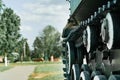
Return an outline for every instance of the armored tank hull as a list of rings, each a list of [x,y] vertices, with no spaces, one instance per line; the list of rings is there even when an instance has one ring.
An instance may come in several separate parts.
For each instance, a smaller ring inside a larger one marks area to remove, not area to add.
[[[65,67],[63,68],[64,74],[66,80],[120,80],[120,0],[69,0],[70,6],[70,16],[66,25],[64,29],[62,34],[63,40],[62,44],[64,48],[62,52],[63,52],[63,64],[65,64]]]

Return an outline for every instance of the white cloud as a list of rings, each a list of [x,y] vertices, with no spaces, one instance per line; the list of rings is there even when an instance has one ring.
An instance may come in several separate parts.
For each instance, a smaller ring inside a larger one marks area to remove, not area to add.
[[[65,10],[65,7],[67,7],[67,5],[62,5],[58,4],[60,5],[53,4],[45,5],[47,4],[35,3],[27,3],[22,6],[25,8],[25,9],[30,11],[35,14],[42,15],[46,15],[44,14],[49,15],[63,15],[69,11]]]
[[[41,16],[39,15],[34,14],[27,12],[20,12],[19,15],[20,13],[21,21],[24,22],[36,22],[37,21],[38,22],[41,18]]]
[[[25,3],[23,4],[23,8],[25,12],[19,12],[22,20],[22,22],[27,22],[25,23],[30,22],[34,23],[32,22],[42,23],[40,24],[47,22],[51,22],[51,24],[57,22],[57,23],[62,21],[63,23],[63,21],[68,19],[69,13],[68,15],[69,11],[66,9],[68,9],[68,5],[54,4],[45,5],[47,4],[43,4],[41,3],[46,1],[41,1],[43,2],[29,3]]]
[[[31,26],[23,25],[24,26],[20,26],[21,32],[32,32],[33,30]]]
[[[68,11],[69,7],[68,2],[65,3],[65,0],[16,0],[18,1],[14,0],[10,0],[12,1],[6,0],[9,4],[9,6],[13,6],[12,7],[19,16],[20,16],[21,20],[21,33],[22,33],[24,37],[28,38],[28,42],[31,46],[35,38],[38,34],[38,32],[42,31],[45,26],[47,25],[51,25],[55,27],[55,28],[61,32],[66,23],[67,20],[69,16],[69,9]],[[13,4],[14,2],[14,6]]]

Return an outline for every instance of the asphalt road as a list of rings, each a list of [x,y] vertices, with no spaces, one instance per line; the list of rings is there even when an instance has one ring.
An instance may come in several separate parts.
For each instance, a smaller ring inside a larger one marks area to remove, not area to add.
[[[0,72],[0,80],[28,80],[28,76],[32,73],[35,67],[34,65],[30,66],[17,66],[9,70],[2,72]]]

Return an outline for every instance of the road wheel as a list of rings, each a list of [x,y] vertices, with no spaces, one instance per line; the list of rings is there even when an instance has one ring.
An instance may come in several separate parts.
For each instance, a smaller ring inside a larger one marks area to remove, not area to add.
[[[90,76],[89,72],[85,71],[84,71],[82,72],[81,72],[79,80],[90,80]]]
[[[120,24],[120,18],[119,20],[120,15],[119,15],[115,13],[107,13],[105,19],[104,17],[103,22],[101,28],[102,41],[107,45],[108,49],[114,48],[117,49],[115,48],[120,48],[120,45],[118,44],[120,41],[120,35],[117,34],[120,34],[120,26],[119,28]]]
[[[74,44],[73,42],[67,42],[67,48],[68,46],[67,55],[68,53],[67,58],[67,65],[66,63],[67,67],[68,71],[67,71],[69,75],[70,73],[72,68],[72,64],[76,63],[75,62],[75,52],[76,54]]]
[[[90,72],[90,70],[87,64],[82,64],[81,69],[82,71],[86,71]]]
[[[120,80],[120,75],[111,75],[108,80]]]
[[[102,74],[98,71],[93,71],[91,75],[91,79],[93,80],[93,79],[96,75],[100,75]]]
[[[79,78],[80,72],[79,65],[77,64],[73,64],[72,68],[71,77],[72,80],[78,80]]]
[[[82,46],[80,47],[78,47],[77,50],[77,62],[79,65],[81,67],[83,63],[83,60],[85,52],[85,48]]]
[[[107,78],[103,75],[96,75],[93,80],[107,80]]]
[[[98,28],[95,27],[97,26],[87,26],[86,32],[85,30],[83,36],[83,41],[86,48],[87,52],[94,52],[92,51],[96,50],[97,46],[98,48],[99,38],[99,33]]]

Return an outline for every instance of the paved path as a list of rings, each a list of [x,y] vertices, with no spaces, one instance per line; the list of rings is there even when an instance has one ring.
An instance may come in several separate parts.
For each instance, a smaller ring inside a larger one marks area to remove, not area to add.
[[[0,80],[28,80],[28,76],[32,73],[35,67],[36,66],[31,65],[33,66],[17,66],[9,70],[2,72],[0,72]]]

